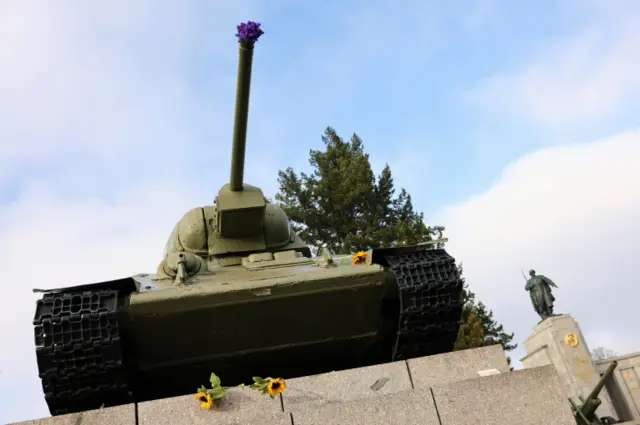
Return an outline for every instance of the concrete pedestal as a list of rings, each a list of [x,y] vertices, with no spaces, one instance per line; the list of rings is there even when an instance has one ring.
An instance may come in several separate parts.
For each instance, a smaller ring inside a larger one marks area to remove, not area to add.
[[[577,322],[571,315],[567,314],[547,318],[535,327],[532,334],[524,343],[527,354],[521,361],[525,368],[537,367],[552,364],[556,369],[565,388],[567,396],[580,403],[578,396],[586,398],[596,385],[600,377],[592,360],[590,352],[583,335]],[[605,387],[598,396],[602,402],[597,411],[598,416],[617,416]]]

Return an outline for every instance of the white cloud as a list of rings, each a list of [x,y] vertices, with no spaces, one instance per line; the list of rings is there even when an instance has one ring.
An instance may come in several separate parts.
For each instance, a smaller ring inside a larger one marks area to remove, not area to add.
[[[507,331],[516,333],[517,342],[523,343],[539,319],[534,312],[520,271],[532,268],[556,281],[556,312],[572,314],[579,321],[591,348],[602,345],[621,353],[640,350],[640,313],[637,308],[640,291],[636,269],[640,236],[640,131],[633,131],[590,143],[544,149],[512,162],[504,171],[499,181],[488,190],[461,204],[447,208],[437,221],[447,224],[450,253],[464,263],[465,276],[478,297],[494,310],[499,322],[505,325]],[[523,353],[521,349],[516,354],[519,359]]]
[[[175,182],[160,180],[130,188],[118,194],[113,202],[107,203],[97,197],[72,200],[62,198],[47,185],[35,184],[26,189],[16,202],[0,208],[0,260],[2,275],[0,282],[0,310],[2,314],[0,333],[3,348],[0,353],[0,419],[2,423],[48,416],[39,382],[34,349],[32,321],[38,295],[31,292],[32,288],[69,286],[130,276],[137,273],[149,272],[154,273],[172,228],[188,208],[202,204],[193,193]]]
[[[0,108],[3,116],[3,148],[0,152],[0,161],[31,160],[73,153],[91,154],[92,158],[116,157],[133,148],[148,146],[157,127],[143,126],[141,122],[157,122],[168,132],[177,132],[170,124],[178,120],[167,120],[169,113],[181,112],[180,105],[188,93],[184,84],[170,67],[156,67],[152,76],[139,71],[143,63],[147,71],[152,67],[144,61],[158,61],[158,47],[137,58],[138,49],[151,47],[140,41],[139,34],[150,26],[152,19],[147,13],[148,3],[139,3],[125,14],[118,7],[100,8],[94,3],[89,7],[61,3],[47,6],[37,1],[4,2],[0,22],[2,33],[0,40]],[[186,16],[164,20],[170,29],[180,34]]]
[[[596,2],[589,2],[598,18],[578,32],[559,39],[553,38],[537,45],[528,55],[529,59],[515,70],[495,75],[483,81],[468,94],[471,101],[483,107],[489,106],[505,114],[515,114],[556,130],[572,126],[586,127],[592,119],[599,121],[614,117],[626,106],[637,105],[637,97],[640,91],[640,19],[638,13],[638,6],[628,2]],[[589,3],[581,3],[577,7],[588,10]]]
[[[64,0],[54,3],[26,0],[2,2],[0,6],[0,135],[2,146],[0,150],[0,179],[18,173],[25,165],[48,166],[57,161],[87,163],[112,166],[122,164],[131,158],[146,158],[137,162],[136,169],[149,169],[175,163],[176,155],[189,156],[204,136],[218,140],[229,131],[232,118],[234,58],[230,53],[235,47],[232,38],[236,18],[247,5],[244,1],[231,4],[216,2],[195,9],[196,1],[184,1],[177,7],[172,3],[143,0],[133,3],[120,0],[105,2],[81,2]],[[224,59],[211,61],[202,87],[195,86],[193,75],[203,57]],[[196,29],[206,28],[206,36],[211,38],[205,49],[202,42],[194,43]],[[260,14],[261,6],[253,5],[253,13]],[[208,102],[211,93],[215,93],[216,102]]]

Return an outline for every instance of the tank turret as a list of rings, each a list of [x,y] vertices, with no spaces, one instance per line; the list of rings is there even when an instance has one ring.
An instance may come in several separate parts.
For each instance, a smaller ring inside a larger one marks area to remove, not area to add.
[[[285,250],[293,250],[305,256],[311,256],[309,248],[292,230],[285,212],[277,205],[267,204],[262,190],[244,182],[244,173],[250,93],[254,50],[257,40],[264,34],[260,23],[249,21],[238,26],[236,35],[239,43],[239,53],[230,176],[229,183],[224,185],[219,191],[215,201],[215,206],[206,206],[193,209],[186,213],[176,226],[169,239],[163,260],[157,270],[157,279],[176,278],[182,282],[182,275],[191,276],[208,268],[202,264],[208,261],[210,266],[222,266],[237,265],[242,260],[238,257],[222,259],[233,254]],[[183,264],[184,271],[178,270]]]

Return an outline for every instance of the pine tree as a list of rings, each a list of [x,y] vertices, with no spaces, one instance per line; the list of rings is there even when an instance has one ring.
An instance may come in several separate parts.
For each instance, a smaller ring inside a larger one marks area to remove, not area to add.
[[[438,226],[429,228],[425,225],[422,214],[414,211],[411,196],[402,188],[396,198],[394,183],[389,165],[385,166],[380,175],[376,177],[371,167],[368,154],[364,152],[362,140],[355,133],[348,142],[339,137],[333,128],[328,127],[322,137],[325,151],[311,150],[309,162],[313,169],[311,174],[301,173],[297,175],[292,168],[279,172],[278,182],[281,188],[275,198],[288,215],[295,231],[318,252],[323,245],[337,253],[346,253],[383,246],[390,247],[414,244],[441,237],[444,227]]]
[[[457,339],[454,347],[454,351],[484,346],[484,335],[483,324],[478,315],[477,311],[472,307],[468,312],[466,320],[460,325]]]

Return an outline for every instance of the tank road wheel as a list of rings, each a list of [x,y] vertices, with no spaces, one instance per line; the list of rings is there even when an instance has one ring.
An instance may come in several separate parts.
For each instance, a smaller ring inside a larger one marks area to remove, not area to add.
[[[457,337],[462,311],[463,282],[454,259],[443,249],[430,249],[418,251],[401,252],[393,249],[383,249],[384,262],[392,271],[396,278],[398,290],[400,309],[398,321],[398,328],[392,353],[392,361],[401,360],[452,351]]]
[[[34,324],[36,354],[38,367],[46,402],[52,415],[57,415],[95,409],[103,405],[110,406],[129,403],[132,399],[123,360],[122,344],[118,319],[118,290],[97,289],[66,293],[47,293],[37,303]]]

